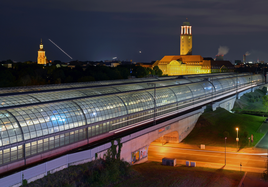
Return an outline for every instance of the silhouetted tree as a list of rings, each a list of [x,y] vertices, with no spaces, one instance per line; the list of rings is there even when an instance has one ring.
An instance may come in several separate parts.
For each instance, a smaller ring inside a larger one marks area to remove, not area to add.
[[[262,101],[263,105],[266,107],[266,111],[267,113],[268,103],[268,95],[266,95],[262,97],[263,101],[263,103]]]
[[[163,72],[162,71],[158,66],[154,66],[153,70],[155,71],[155,75],[160,76],[162,76]]]

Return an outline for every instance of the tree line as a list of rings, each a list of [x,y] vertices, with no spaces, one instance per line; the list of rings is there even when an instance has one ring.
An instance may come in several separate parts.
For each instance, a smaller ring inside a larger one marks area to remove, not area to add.
[[[60,66],[61,65],[52,64],[46,66],[38,64],[18,63],[14,63],[12,68],[7,68],[1,65],[0,66],[0,87],[28,86],[36,85],[55,84],[68,83],[81,82],[98,81],[107,80],[126,79],[130,77],[134,77],[139,78],[150,76],[162,76],[162,72],[157,65],[153,69],[144,67],[137,65],[120,65],[116,67],[99,66],[89,65],[86,67],[80,66],[82,65],[77,65],[73,68]]]

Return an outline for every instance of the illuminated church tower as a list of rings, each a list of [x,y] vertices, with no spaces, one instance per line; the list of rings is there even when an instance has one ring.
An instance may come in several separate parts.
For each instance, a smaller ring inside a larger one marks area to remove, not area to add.
[[[180,46],[180,55],[192,55],[192,27],[188,21],[186,19],[186,22],[183,22],[183,24],[181,27]]]
[[[41,38],[40,49],[39,48],[38,52],[37,64],[46,64],[47,63],[47,59],[45,55],[45,50],[43,48],[42,40]]]

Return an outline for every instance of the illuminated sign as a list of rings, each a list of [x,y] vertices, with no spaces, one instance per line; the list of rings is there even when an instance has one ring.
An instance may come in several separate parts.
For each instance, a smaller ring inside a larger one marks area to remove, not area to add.
[[[158,130],[158,133],[161,133],[165,131],[170,129],[170,125],[165,127],[164,127]]]
[[[133,164],[139,161],[140,160],[141,160],[147,157],[148,155],[148,146],[146,146],[138,150],[131,153],[131,163]]]

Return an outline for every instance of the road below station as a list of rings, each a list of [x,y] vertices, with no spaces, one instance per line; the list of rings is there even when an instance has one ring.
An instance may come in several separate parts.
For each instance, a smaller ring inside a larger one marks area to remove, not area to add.
[[[177,147],[170,144],[161,145],[153,142],[149,147],[148,161],[154,161],[161,162],[163,157],[172,158],[176,158],[178,164],[185,164],[185,161],[191,161],[196,162],[196,166],[201,167],[205,167],[222,168],[225,164],[225,152],[223,147],[219,147],[219,151],[215,150],[209,150],[193,149]],[[267,159],[267,153],[248,153],[230,152],[226,151],[226,164],[225,169],[238,170],[242,169],[243,171],[262,172],[266,169],[267,165],[266,163]],[[239,167],[241,163],[242,167]]]

